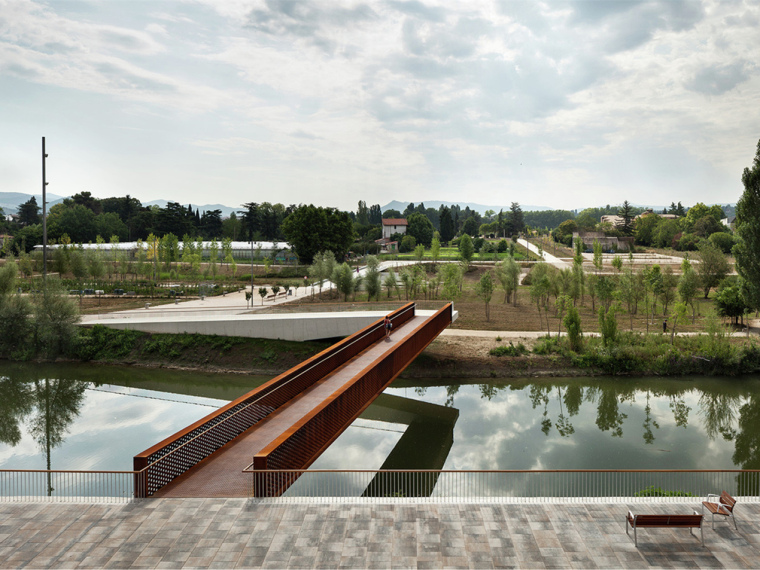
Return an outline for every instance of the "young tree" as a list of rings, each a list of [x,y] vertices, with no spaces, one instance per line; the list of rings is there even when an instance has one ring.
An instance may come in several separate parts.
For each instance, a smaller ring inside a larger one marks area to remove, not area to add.
[[[441,276],[443,283],[443,295],[446,300],[457,300],[461,295],[461,289],[463,278],[462,266],[452,263],[447,263],[439,266],[439,273]]]
[[[687,321],[686,317],[687,309],[686,303],[679,302],[674,305],[673,311],[671,315],[671,345],[673,345],[678,326],[686,323]]]
[[[396,290],[395,291],[398,296],[400,301],[399,289],[395,274],[391,269],[382,284],[386,287],[388,298],[390,298],[392,290]]]
[[[430,252],[431,258],[436,265],[440,256],[441,245],[440,238],[440,234],[436,231],[431,242]]]
[[[636,294],[636,277],[631,269],[627,269],[620,275],[619,285],[619,289],[621,301],[625,302],[630,321],[630,329],[633,330],[634,305]]]
[[[744,191],[736,206],[736,232],[739,238],[734,250],[736,259],[736,269],[745,282],[748,294],[748,301],[754,308],[760,308],[760,163],[760,141],[758,141],[756,154],[751,169],[745,168],[742,175]]]
[[[558,327],[557,338],[559,338],[561,331],[561,327],[564,321],[565,312],[572,306],[572,300],[570,296],[566,295],[559,295],[555,300],[556,315],[558,319]]]
[[[567,314],[564,319],[564,322],[571,350],[575,352],[580,352],[582,348],[582,338],[581,321],[580,316],[575,306],[572,305],[568,307]]]
[[[728,275],[730,268],[726,257],[721,250],[705,239],[698,245],[700,262],[697,266],[697,270],[704,293],[704,298],[707,299],[711,288],[716,287]]]
[[[661,297],[663,305],[663,315],[667,314],[668,307],[675,298],[676,294],[676,288],[678,284],[678,280],[673,271],[672,267],[667,266],[663,273]]]
[[[517,305],[517,295],[516,293],[519,282],[520,269],[519,266],[511,256],[508,256],[503,260],[495,265],[495,276],[500,285],[504,290],[505,294],[504,299],[504,303],[510,302],[510,298],[514,293],[514,304]]]
[[[371,301],[373,297],[379,301],[381,290],[381,286],[379,269],[379,259],[375,256],[368,256],[367,261],[367,272],[364,280],[366,293],[367,291],[368,301]]]
[[[602,270],[603,262],[603,251],[601,243],[594,239],[593,246],[593,264],[597,272],[597,273]]]
[[[345,262],[344,263],[335,267],[331,276],[331,280],[335,285],[339,293],[344,294],[344,300],[346,303],[353,290],[354,281],[352,268]]]
[[[217,274],[218,261],[219,255],[219,245],[216,239],[217,238],[213,238],[209,245],[209,266],[212,276],[215,278]]]
[[[689,263],[684,269],[682,274],[678,282],[678,293],[682,303],[692,308],[692,323],[694,323],[696,312],[694,304],[694,300],[699,289],[699,281],[697,275]]]
[[[485,309],[486,321],[490,321],[490,303],[495,286],[493,278],[490,271],[486,271],[481,277],[476,286],[476,293],[480,299],[484,301],[485,305]]]
[[[469,264],[472,259],[474,255],[474,246],[471,237],[466,233],[460,238],[459,245],[460,259],[468,264]]]
[[[425,253],[425,247],[421,244],[416,246],[414,252],[414,256],[417,261],[421,263],[423,261]]]
[[[258,292],[261,298],[261,303],[263,306],[264,298],[265,298],[267,294],[267,290],[266,287],[260,287],[258,290]]]

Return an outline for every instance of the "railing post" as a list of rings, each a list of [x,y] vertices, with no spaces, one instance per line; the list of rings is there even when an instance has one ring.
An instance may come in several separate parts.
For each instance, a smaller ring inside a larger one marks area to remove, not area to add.
[[[137,456],[133,458],[134,482],[134,491],[133,489],[134,498],[148,498],[148,461],[146,457],[141,457]]]

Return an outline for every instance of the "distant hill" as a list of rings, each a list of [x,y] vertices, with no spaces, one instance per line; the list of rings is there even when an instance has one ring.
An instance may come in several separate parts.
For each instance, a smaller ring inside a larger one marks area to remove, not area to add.
[[[189,203],[193,210],[197,209],[201,214],[205,211],[221,210],[223,218],[228,217],[233,212],[241,211],[244,208],[240,207],[234,208],[219,204],[214,204],[198,205],[193,203]],[[155,200],[143,204],[143,206],[149,206],[156,205],[164,209],[169,201],[161,199]],[[178,202],[184,206],[187,207],[188,203]],[[177,202],[173,200],[172,201]]]
[[[17,212],[18,206],[30,200],[33,195],[37,199],[38,205],[42,206],[42,199],[41,194],[29,194],[13,192],[0,192],[0,207],[4,210],[5,214],[14,214]],[[47,193],[48,207],[60,201],[65,198],[51,193]]]
[[[447,206],[458,205],[463,209],[467,207],[471,210],[477,211],[482,215],[488,210],[493,210],[497,212],[500,210],[508,211],[511,204],[499,205],[485,205],[474,203],[462,202],[432,201],[423,201],[426,208],[431,208],[439,209],[441,205]],[[395,200],[380,208],[384,212],[390,209],[394,209],[403,212],[411,201],[403,202]],[[520,204],[522,211],[542,211],[552,209],[542,206],[526,205]],[[414,202],[416,206],[420,202]]]

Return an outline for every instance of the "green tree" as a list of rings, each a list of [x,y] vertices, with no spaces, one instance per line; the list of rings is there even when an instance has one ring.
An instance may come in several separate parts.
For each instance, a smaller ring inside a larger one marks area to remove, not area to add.
[[[673,345],[675,336],[677,332],[677,326],[687,323],[686,315],[688,310],[686,304],[682,302],[679,302],[674,305],[673,311],[670,318],[671,322],[671,345]]]
[[[504,299],[504,303],[510,302],[510,298],[514,293],[514,304],[517,305],[517,288],[519,284],[520,268],[512,256],[508,256],[503,260],[495,265],[495,276],[500,285],[504,290],[505,294]]]
[[[448,243],[455,235],[457,230],[454,224],[450,209],[448,207],[442,206],[439,216],[441,239],[444,243]]]
[[[633,209],[629,202],[625,200],[620,209],[618,215],[623,218],[623,223],[620,229],[624,235],[631,235],[633,232],[633,221],[634,217]]]
[[[697,271],[699,275],[704,293],[704,298],[707,299],[711,288],[715,287],[728,275],[730,268],[726,257],[721,250],[705,239],[699,245],[699,259],[700,263],[697,266]]]
[[[685,267],[681,276],[678,282],[678,292],[681,302],[691,307],[692,313],[692,324],[695,320],[696,312],[694,302],[699,289],[699,280],[697,275],[689,263],[689,265]]]
[[[423,214],[415,212],[409,215],[407,219],[407,235],[414,236],[416,244],[423,245],[429,248],[433,239],[434,227],[428,218]]]
[[[606,310],[604,307],[600,307],[598,312],[600,333],[601,333],[603,345],[607,347],[611,346],[617,343],[618,333],[617,329],[616,306],[612,306]]]
[[[476,294],[485,304],[485,309],[486,321],[490,321],[490,303],[495,286],[494,280],[490,271],[486,271],[481,277],[476,286]]]
[[[70,298],[59,282],[48,280],[43,293],[36,296],[34,303],[34,333],[37,349],[48,358],[53,357],[68,350],[76,343],[79,333],[78,323],[80,318],[77,306]]]
[[[440,240],[440,236],[438,232],[435,232],[434,236],[431,242],[430,252],[431,258],[436,265],[440,256],[441,244]]]
[[[452,301],[458,299],[461,295],[461,291],[463,279],[463,273],[462,268],[460,265],[452,263],[447,263],[439,266],[439,271],[443,284],[443,289],[442,291],[445,299]]]
[[[469,234],[466,233],[460,238],[458,247],[460,254],[460,259],[465,262],[469,264],[473,257],[475,252],[474,250],[474,246]]]
[[[281,230],[300,260],[304,263],[310,264],[316,252],[331,250],[337,259],[343,259],[354,240],[355,234],[353,224],[348,214],[333,208],[325,208],[309,205],[299,207],[284,219],[281,225]]]
[[[567,314],[564,319],[564,323],[567,333],[570,349],[576,352],[581,352],[582,346],[582,339],[581,318],[575,306],[572,305],[567,308]]]
[[[419,262],[422,262],[424,258],[425,252],[425,248],[424,246],[420,244],[415,247],[414,251],[414,255],[415,259]]]
[[[512,236],[524,232],[526,228],[523,213],[518,202],[511,202],[510,210],[507,216],[507,226]]]
[[[258,292],[261,298],[261,303],[263,306],[264,298],[266,297],[267,293],[267,291],[266,287],[259,287]]]
[[[756,308],[760,308],[760,141],[758,141],[756,154],[751,168],[745,168],[742,175],[742,182],[744,186],[744,191],[736,206],[736,231],[738,238],[738,242],[734,249],[737,271],[746,283],[750,305]]]
[[[335,285],[339,293],[343,294],[345,303],[346,302],[354,289],[354,285],[353,272],[350,266],[344,262],[344,263],[335,267],[332,273],[331,280]]]
[[[663,306],[663,315],[667,314],[668,307],[675,299],[676,293],[676,289],[678,285],[678,277],[675,276],[672,267],[667,266],[663,273],[661,298]]]
[[[370,255],[367,259],[367,271],[364,279],[365,289],[367,293],[368,301],[370,301],[374,298],[379,301],[381,290],[381,285],[379,269],[379,261],[377,257]]]
[[[400,300],[399,289],[395,274],[391,269],[387,275],[382,284],[386,287],[387,291],[388,298],[390,298],[394,289]]]

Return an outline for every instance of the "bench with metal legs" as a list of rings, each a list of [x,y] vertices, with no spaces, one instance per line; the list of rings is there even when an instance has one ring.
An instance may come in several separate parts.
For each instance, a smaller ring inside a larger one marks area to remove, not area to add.
[[[735,507],[736,501],[733,497],[724,491],[720,495],[712,494],[707,495],[707,501],[702,501],[702,513],[706,508],[711,514],[711,520],[713,530],[714,526],[715,515],[723,516],[727,519],[732,518],[736,529],[738,529],[735,517],[733,512]]]

